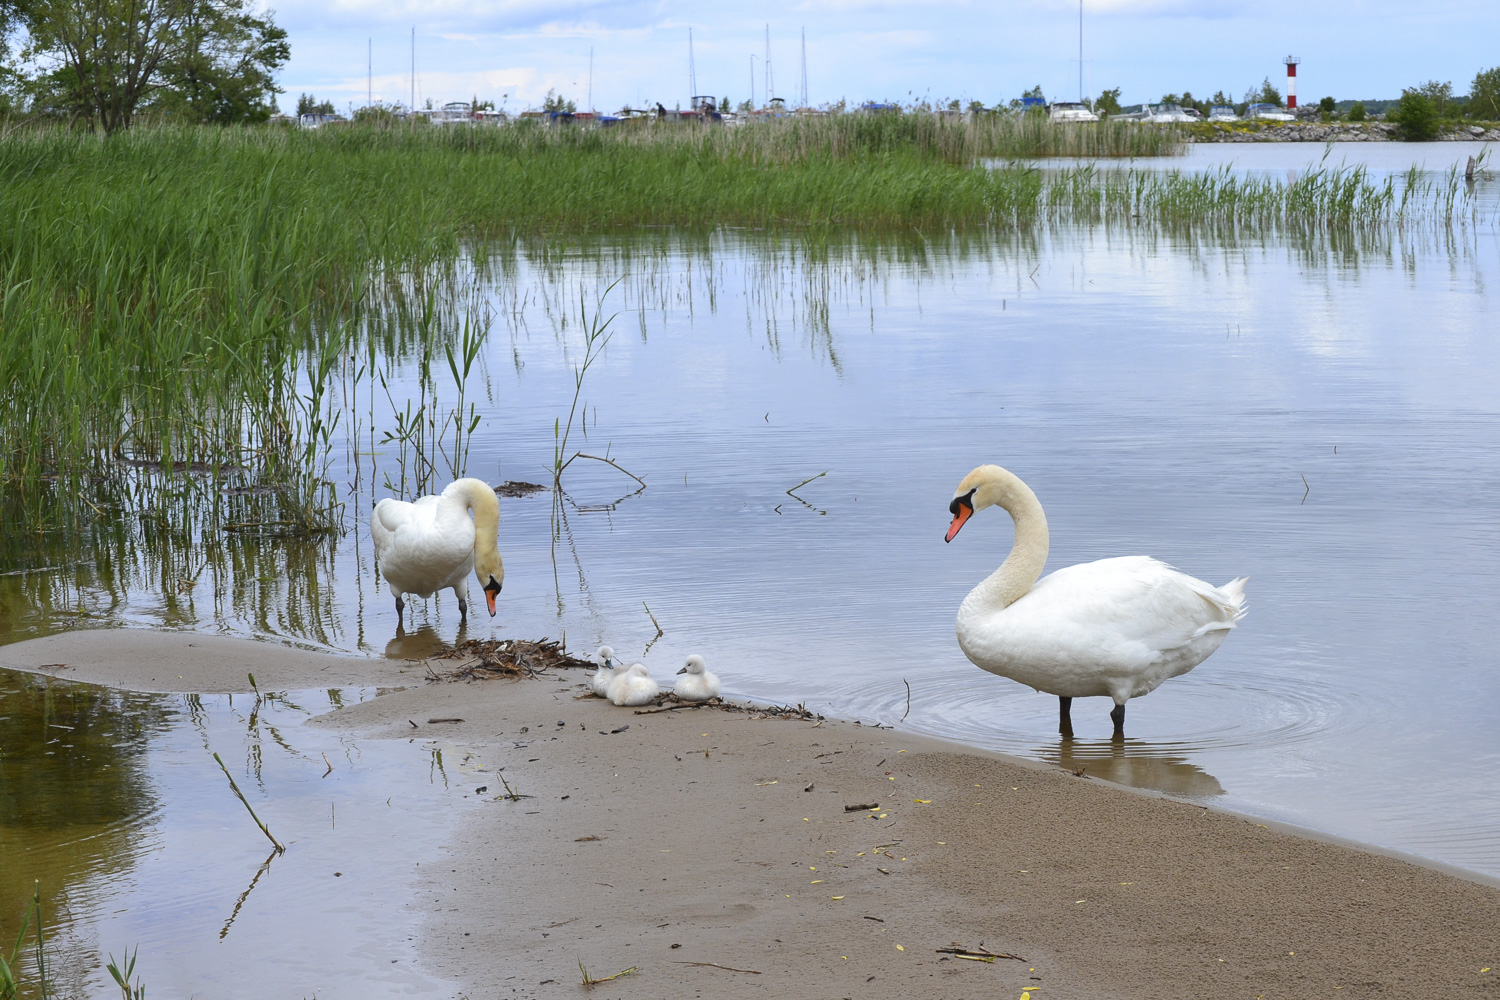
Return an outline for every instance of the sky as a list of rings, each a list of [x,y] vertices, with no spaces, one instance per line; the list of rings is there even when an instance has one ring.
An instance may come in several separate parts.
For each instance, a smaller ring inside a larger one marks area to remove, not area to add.
[[[807,97],[813,106],[846,100],[1004,102],[1039,84],[1050,99],[1078,99],[1080,10],[1077,0],[828,0],[761,6],[752,13],[738,4],[669,0],[272,0],[275,21],[289,31],[292,57],[279,76],[283,110],[290,110],[301,92],[332,100],[341,111],[375,102],[408,102],[414,30],[417,105],[480,97],[513,112],[539,105],[549,90],[602,112],[655,103],[687,107],[691,93],[689,30],[699,93],[730,97],[736,105],[749,96],[753,69],[757,105],[765,101],[767,29],[773,93],[796,105],[801,94],[803,31],[806,39]],[[1237,99],[1268,77],[1285,92],[1284,56],[1299,55],[1299,100],[1389,98],[1426,80],[1452,81],[1457,95],[1466,93],[1476,72],[1500,64],[1500,5],[1490,0],[1343,0],[1247,4],[1216,0],[1084,0],[1082,11],[1082,91],[1089,96],[1118,86],[1125,105],[1187,90],[1202,98],[1220,89]]]

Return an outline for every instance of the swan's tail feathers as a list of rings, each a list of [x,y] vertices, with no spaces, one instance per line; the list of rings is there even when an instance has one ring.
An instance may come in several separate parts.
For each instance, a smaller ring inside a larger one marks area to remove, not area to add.
[[[1239,577],[1219,588],[1219,592],[1226,598],[1226,610],[1230,612],[1233,622],[1238,622],[1247,614],[1248,608],[1245,590],[1248,577]]]

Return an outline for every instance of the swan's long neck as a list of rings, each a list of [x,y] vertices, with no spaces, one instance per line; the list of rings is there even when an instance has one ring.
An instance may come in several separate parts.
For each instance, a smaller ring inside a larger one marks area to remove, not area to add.
[[[1049,531],[1043,508],[1033,491],[1017,476],[996,466],[985,491],[990,502],[1005,509],[1013,518],[1015,531],[1012,550],[1000,567],[973,590],[964,602],[965,610],[999,610],[1007,607],[1026,594],[1040,576],[1049,552]]]
[[[457,479],[442,492],[463,502],[472,515],[475,528],[475,551],[476,572],[485,554],[497,551],[498,535],[498,525],[500,510],[498,499],[492,488],[482,481],[474,478]]]

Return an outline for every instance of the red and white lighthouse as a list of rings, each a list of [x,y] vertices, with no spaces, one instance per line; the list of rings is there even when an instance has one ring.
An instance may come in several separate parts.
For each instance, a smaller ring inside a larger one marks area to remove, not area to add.
[[[1300,57],[1288,55],[1284,60],[1287,71],[1287,92],[1286,107],[1290,110],[1297,108],[1296,91],[1296,85],[1297,67],[1300,62]]]

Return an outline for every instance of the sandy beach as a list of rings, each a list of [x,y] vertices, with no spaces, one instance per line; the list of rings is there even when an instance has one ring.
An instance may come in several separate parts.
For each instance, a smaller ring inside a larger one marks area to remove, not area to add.
[[[392,900],[422,915],[429,971],[457,982],[464,997],[977,997],[1094,998],[1500,996],[1500,886],[1404,858],[1326,840],[1199,804],[1123,789],[1092,777],[900,732],[842,721],[703,708],[643,713],[581,696],[584,672],[570,669],[530,679],[432,682],[456,663],[342,658],[260,642],[178,633],[72,632],[0,649],[0,666],[145,691],[245,691],[250,670],[265,690],[363,683],[393,690],[314,721],[365,738],[443,734],[485,749],[487,767],[517,794],[472,811],[451,844],[412,846],[428,873],[415,900]],[[588,988],[581,986],[580,961],[594,979],[635,968],[630,975]]]

